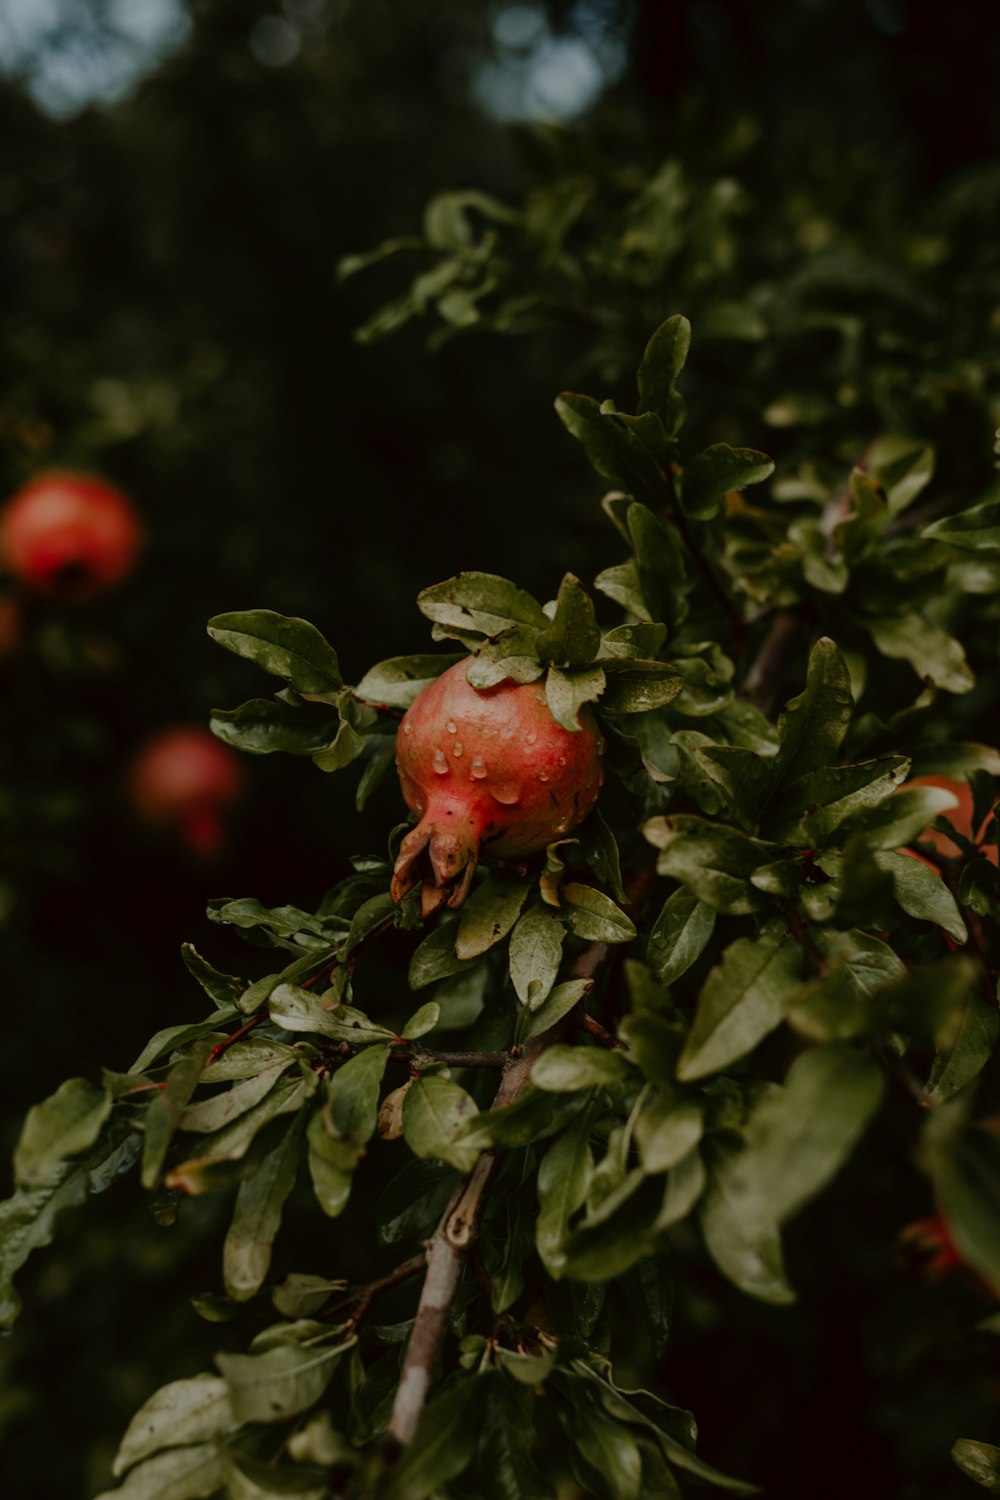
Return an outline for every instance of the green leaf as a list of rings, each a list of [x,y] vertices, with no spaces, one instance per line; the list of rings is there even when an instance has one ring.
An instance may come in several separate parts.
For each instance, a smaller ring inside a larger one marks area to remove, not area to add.
[[[927,444],[914,444],[913,439],[899,434],[891,434],[875,442],[869,452],[869,461],[873,471],[886,496],[890,516],[895,517],[902,513],[925,488],[934,473],[935,457],[934,448]]]
[[[337,1131],[361,1145],[369,1140],[374,1133],[377,1123],[381,1083],[390,1053],[389,1046],[371,1046],[342,1064],[335,1072],[329,1084],[329,1110]]]
[[[10,1328],[19,1313],[20,1300],[12,1285],[13,1277],[35,1250],[51,1243],[55,1233],[55,1220],[64,1209],[75,1207],[106,1189],[135,1163],[141,1151],[141,1137],[124,1122],[112,1121],[104,1136],[87,1156],[64,1163],[57,1176],[55,1171],[44,1187],[32,1190],[22,1189],[0,1204],[0,1327]]]
[[[809,660],[806,686],[802,694],[787,703],[778,721],[779,747],[773,766],[772,798],[781,784],[835,762],[849,724],[853,709],[850,678],[846,663],[836,644],[824,636],[813,647]]]
[[[643,1168],[648,1173],[664,1172],[677,1165],[696,1147],[704,1132],[704,1116],[702,1108],[692,1101],[677,1102],[669,1097],[659,1097],[641,1113],[636,1123],[635,1135]]]
[[[152,1037],[128,1071],[134,1074],[141,1074],[154,1062],[166,1052],[185,1046],[190,1042],[218,1030],[219,1026],[231,1021],[238,1013],[236,1006],[227,1006],[217,1010],[200,1022],[176,1025],[161,1030]]]
[[[886,801],[898,788],[909,772],[910,760],[904,756],[888,756],[859,764],[819,769],[787,783],[782,791],[779,815],[768,824],[768,832],[774,838],[812,847],[824,847],[845,822]]]
[[[458,1085],[438,1075],[432,1074],[417,1078],[407,1093],[403,1109],[403,1132],[408,1146],[419,1158],[444,1160],[463,1173],[471,1171],[480,1153],[480,1148],[463,1140],[466,1128],[479,1114],[478,1108],[471,1095]]]
[[[482,1500],[555,1500],[555,1492],[532,1460],[529,1450],[532,1436],[532,1391],[520,1388],[515,1381],[501,1375],[493,1380],[488,1399],[483,1406],[479,1442],[479,1479],[484,1487]]]
[[[684,688],[684,677],[675,666],[655,661],[622,658],[620,662],[604,663],[606,682],[601,704],[602,709],[609,713],[644,713],[664,706],[674,700]]]
[[[716,923],[716,912],[712,907],[701,901],[688,889],[680,886],[667,900],[649,935],[647,953],[647,961],[660,981],[668,986],[676,982],[699,958],[710,940]]]
[[[193,1197],[217,1187],[219,1176],[228,1181],[233,1174],[219,1170],[222,1164],[242,1161],[265,1126],[278,1117],[298,1110],[317,1081],[312,1074],[309,1082],[302,1076],[279,1080],[258,1103],[244,1113],[198,1143],[199,1155],[172,1168],[166,1175],[166,1185]]]
[[[947,975],[938,972],[939,988],[935,997],[944,1021],[935,1038],[936,1056],[926,1087],[927,1095],[936,1103],[943,1102],[959,1092],[979,1074],[993,1055],[1000,1035],[1000,1013],[995,1005],[983,995],[975,969],[971,964],[956,965],[951,963]]]
[[[686,572],[683,547],[676,529],[646,506],[637,503],[629,507],[627,521],[634,552],[638,581],[650,621],[666,621],[668,627],[674,627],[682,620],[685,612]]]
[[[824,1188],[849,1157],[883,1099],[884,1075],[873,1057],[837,1042],[807,1050],[794,1060],[782,1089],[765,1095],[756,1105],[746,1126],[746,1149],[735,1164],[728,1187],[733,1199],[741,1202],[745,1223],[762,1227],[787,1221]]]
[[[361,1012],[345,1005],[336,1005],[327,1010],[320,998],[308,991],[291,984],[278,984],[270,997],[270,1018],[287,1031],[296,1032],[304,1031],[359,1045],[391,1041],[394,1035],[392,1031],[373,1022]]]
[[[339,691],[343,684],[336,653],[317,629],[307,621],[296,617],[286,617],[269,610],[254,610],[217,615],[209,621],[207,629],[212,639],[234,653],[252,661],[269,673],[285,678],[300,694],[326,697]]]
[[[655,818],[646,823],[643,830],[647,838],[661,850],[657,863],[658,872],[679,881],[699,900],[718,911],[742,916],[768,905],[768,898],[750,884],[750,875],[781,852],[781,847],[751,838],[729,826],[710,823],[693,816],[685,815],[674,818]]]
[[[942,627],[931,623],[923,614],[913,611],[906,614],[865,621],[879,652],[890,658],[907,660],[923,681],[930,680],[937,687],[956,694],[967,693],[974,685],[974,677],[968,665],[962,644]]]
[[[222,1464],[216,1444],[212,1442],[168,1449],[134,1467],[119,1488],[101,1493],[96,1500],[202,1500],[218,1494],[223,1477]]]
[[[185,966],[217,1006],[223,1009],[230,1009],[238,1005],[240,995],[244,987],[242,980],[237,976],[224,973],[217,970],[201,956],[191,943],[183,943],[181,947],[181,956]]]
[[[480,1422],[475,1414],[484,1410],[489,1401],[488,1386],[493,1377],[485,1373],[452,1380],[428,1405],[422,1416],[414,1438],[404,1451],[384,1490],[384,1500],[425,1500],[440,1493],[443,1486],[466,1470],[474,1457],[479,1437]]]
[[[782,1021],[787,1003],[799,980],[802,964],[801,948],[783,932],[771,930],[756,939],[739,938],[725,950],[721,963],[712,969],[701,992],[691,1030],[682,1050],[677,1069],[678,1078],[688,1082],[721,1071],[750,1052]]]
[[[529,683],[537,680],[543,675],[544,667],[539,658],[537,645],[538,633],[535,627],[518,625],[503,631],[498,635],[484,641],[469,660],[466,675],[470,685],[478,689],[487,689],[504,682]]]
[[[965,550],[1000,553],[1000,499],[990,499],[958,513],[944,517],[924,527],[921,532],[922,536]]]
[[[531,1071],[531,1081],[537,1087],[550,1092],[570,1092],[595,1085],[604,1086],[618,1083],[626,1077],[628,1069],[621,1053],[585,1045],[573,1046],[559,1044],[546,1048],[536,1060]]]
[[[684,1037],[683,1026],[648,1008],[639,1008],[624,1018],[619,1025],[619,1036],[627,1044],[629,1060],[637,1066],[649,1082],[673,1092],[678,1057]],[[634,996],[633,1003],[638,1005],[639,1001]]]
[[[234,1415],[239,1422],[274,1422],[296,1414],[315,1404],[324,1393],[342,1356],[357,1340],[351,1338],[335,1348],[283,1344],[257,1355],[223,1354],[216,1355],[216,1363],[226,1382]]]
[[[232,710],[213,710],[210,717],[210,729],[218,739],[235,748],[251,754],[286,753],[303,756],[310,756],[323,751],[337,735],[339,721],[335,713],[317,711],[317,705],[292,706],[276,699],[253,699]]]
[[[905,976],[906,970],[901,960],[885,942],[857,929],[844,932],[819,930],[816,940],[826,964],[826,973],[810,981],[793,995],[788,1012],[788,1019],[798,1032],[812,1041],[842,1041],[883,1029],[886,1015],[873,1001],[891,985]]]
[[[120,1445],[111,1470],[118,1479],[131,1467],[163,1449],[207,1441],[235,1430],[238,1424],[231,1410],[226,1383],[221,1377],[205,1373],[167,1384],[146,1401],[132,1419]]]
[[[463,657],[456,654],[424,654],[391,658],[377,664],[365,674],[355,689],[356,696],[377,706],[408,708],[423,689]]]
[[[746,1220],[743,1211],[743,1194],[733,1172],[738,1173],[741,1152],[738,1148],[719,1140],[713,1143],[712,1166],[708,1189],[700,1206],[700,1221],[707,1248],[720,1271],[741,1290],[765,1302],[782,1305],[795,1301],[795,1294],[788,1282],[783,1262],[779,1229],[774,1222],[763,1225]]]
[[[968,934],[954,898],[938,874],[920,861],[910,856],[886,851],[876,851],[873,857],[878,868],[890,874],[893,882],[893,893],[898,904],[910,916],[935,923],[959,944],[967,942]]]
[[[604,410],[598,402],[586,396],[565,392],[555,402],[556,411],[568,431],[581,443],[592,466],[600,475],[657,505],[666,499],[666,481],[662,470],[635,430],[618,419],[616,413]]]
[[[898,850],[915,838],[942,812],[946,813],[959,804],[954,794],[942,788],[925,786],[903,786],[860,821],[865,841],[870,849]]]
[[[605,691],[606,679],[604,671],[597,666],[564,670],[552,665],[546,675],[546,703],[553,717],[562,728],[572,733],[581,730],[580,713],[586,704],[597,701]]]
[[[541,607],[534,598],[503,577],[468,570],[425,590],[417,598],[418,609],[446,633],[458,630],[462,639],[466,634],[489,636],[497,635],[512,625],[523,624],[544,630],[550,624]]]
[[[226,1482],[226,1494],[229,1500],[271,1500],[275,1497],[295,1496],[299,1500],[328,1500],[330,1492],[322,1469],[284,1465],[277,1467],[272,1463],[253,1459],[244,1454],[224,1448],[221,1453]]]
[[[537,903],[519,918],[511,934],[509,957],[511,979],[520,1002],[535,1011],[546,1000],[555,982],[561,960],[566,928],[546,905]]]
[[[340,723],[332,740],[326,748],[319,749],[312,754],[313,763],[323,772],[332,773],[345,768],[359,758],[365,748],[365,739],[345,718]]]
[[[254,1173],[240,1184],[233,1217],[223,1248],[223,1273],[226,1294],[236,1302],[244,1301],[255,1295],[263,1283],[269,1269],[273,1243],[280,1226],[284,1204],[295,1183],[300,1155],[304,1116],[301,1112],[293,1122],[280,1145],[266,1156]]]
[[[585,1202],[593,1174],[593,1163],[589,1143],[593,1110],[585,1108],[567,1130],[554,1140],[545,1153],[538,1171],[539,1210],[536,1225],[536,1246],[543,1265],[550,1276],[559,1279],[565,1267],[564,1248],[571,1218]]]
[[[461,959],[455,954],[455,943],[458,927],[457,918],[447,917],[428,933],[415,950],[410,961],[408,977],[409,988],[418,990],[435,981],[469,970],[473,965],[473,961]]]
[[[533,1144],[558,1132],[574,1117],[580,1108],[581,1096],[576,1092],[565,1095],[543,1091],[529,1086],[509,1105],[481,1112],[468,1129],[462,1144],[488,1150],[495,1146],[507,1149],[515,1149]]]
[[[455,944],[455,954],[461,961],[479,957],[507,935],[517,919],[531,888],[531,882],[524,879],[490,875],[465,903],[461,913]]]
[[[691,340],[691,325],[684,316],[674,315],[666,320],[653,334],[646,347],[637,377],[640,400],[639,412],[651,411],[661,417],[669,436],[675,436],[684,420],[685,404],[675,388],[676,380],[686,362]]]
[[[353,1173],[363,1149],[335,1135],[327,1110],[320,1108],[313,1113],[307,1128],[309,1172],[316,1200],[324,1214],[330,1218],[337,1218],[347,1206],[353,1185]]]
[[[580,1002],[592,987],[592,980],[571,980],[555,986],[537,1009],[527,1008],[521,1011],[518,1017],[515,1034],[518,1045],[523,1045],[534,1036],[539,1035],[553,1027]]]
[[[438,1024],[442,1009],[437,1001],[430,1001],[419,1007],[411,1016],[402,1029],[401,1035],[408,1040],[415,1040],[432,1031]]]
[[[157,1183],[166,1153],[190,1098],[198,1084],[211,1047],[210,1039],[201,1037],[187,1055],[180,1057],[173,1065],[168,1073],[165,1085],[148,1106],[145,1118],[145,1137],[142,1168],[142,1182],[144,1187],[152,1189]]]
[[[219,1130],[252,1108],[269,1093],[286,1070],[296,1062],[296,1053],[290,1048],[284,1047],[278,1058],[268,1063],[235,1087],[187,1105],[179,1119],[179,1128],[188,1132],[207,1133]],[[201,1082],[218,1081],[218,1074],[209,1079],[207,1066],[203,1071]],[[229,1055],[228,1051],[220,1060],[224,1063]]]
[[[772,765],[768,760],[746,747],[724,745],[696,745],[690,750],[693,762],[721,792],[731,813],[745,832],[756,832],[760,809],[766,801],[772,778]]]
[[[716,516],[726,494],[763,481],[774,472],[774,462],[766,455],[751,449],[735,448],[720,442],[700,452],[685,464],[678,484],[680,505],[685,514],[695,520],[709,520]]]
[[[640,623],[619,626],[605,632],[602,638],[600,650],[601,656],[626,659],[635,658],[646,661],[656,658],[664,643],[666,636],[666,626],[660,623]],[[626,527],[626,540],[630,536]]]
[[[1000,1495],[1000,1447],[970,1439],[958,1439],[951,1448],[951,1456],[957,1467],[967,1476],[990,1493]]]
[[[87,1079],[75,1078],[66,1081],[46,1100],[30,1109],[25,1119],[14,1154],[14,1173],[17,1186],[27,1189],[43,1188],[60,1179],[63,1161],[92,1148],[112,1108],[112,1098],[106,1090],[97,1090]]]
[[[568,572],[562,579],[551,623],[537,637],[537,651],[540,660],[564,666],[579,666],[594,660],[600,646],[601,634],[595,618],[593,602],[578,578]]]
[[[978,1271],[994,1289],[1000,1286],[1000,1137],[986,1125],[963,1126],[964,1099],[959,1097],[936,1108],[927,1120],[923,1140],[923,1154],[931,1176],[938,1205],[948,1222],[950,1233],[964,1261]]]
[[[609,897],[592,886],[570,881],[560,888],[561,908],[569,930],[587,942],[597,941],[615,944],[630,941],[636,936],[636,929],[630,918]]]

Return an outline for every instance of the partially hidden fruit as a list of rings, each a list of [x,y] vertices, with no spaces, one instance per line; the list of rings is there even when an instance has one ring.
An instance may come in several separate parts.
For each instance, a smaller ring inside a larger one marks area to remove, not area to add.
[[[923,775],[906,782],[907,787],[927,787],[938,788],[952,794],[957,799],[957,806],[945,810],[944,815],[953,825],[958,832],[971,839],[982,830],[973,828],[973,796],[968,781],[940,775]],[[920,834],[920,841],[932,845],[935,853],[945,858],[954,858],[963,853],[947,833],[929,825]],[[998,850],[996,844],[980,846],[982,855],[993,864],[998,864]],[[912,855],[931,867],[936,868],[931,861],[915,851],[909,849],[901,851]]]
[[[576,827],[594,806],[603,778],[600,758],[605,745],[590,710],[581,711],[578,731],[568,731],[556,722],[547,706],[544,685],[504,683],[480,691],[467,682],[467,659],[451,667],[420,693],[405,715],[398,732],[396,758],[403,796],[420,821],[402,842],[390,892],[397,903],[414,885],[422,886],[422,909],[425,915],[442,906],[457,907],[466,898],[478,858],[517,859],[536,852]]]
[[[5,565],[29,588],[85,600],[122,579],[132,568],[142,543],[142,528],[132,502],[117,488],[93,476],[71,472],[51,471],[33,478],[13,496],[0,515],[0,554]]]
[[[204,728],[186,727],[164,731],[146,743],[133,764],[129,783],[132,802],[141,819],[152,825],[174,831],[196,854],[209,856],[217,852],[225,836],[225,815],[243,790],[244,770],[236,754]]]

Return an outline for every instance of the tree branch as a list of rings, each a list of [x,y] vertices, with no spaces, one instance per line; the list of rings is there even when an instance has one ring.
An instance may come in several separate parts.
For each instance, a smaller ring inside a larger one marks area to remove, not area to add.
[[[473,1169],[455,1191],[427,1247],[427,1271],[387,1431],[387,1438],[402,1447],[411,1441],[426,1402],[446,1332],[450,1309],[458,1288],[463,1261],[475,1239],[486,1190],[497,1161],[496,1151],[484,1151]],[[498,1109],[514,1102],[528,1082],[533,1064],[541,1052],[554,1041],[560,1029],[558,1025],[534,1038],[507,1066],[491,1108]],[[589,944],[571,965],[570,979],[592,979],[609,954],[609,944],[597,942]]]
[[[779,693],[785,660],[801,628],[802,618],[797,607],[778,611],[745,679],[739,694],[765,715],[769,714]]]

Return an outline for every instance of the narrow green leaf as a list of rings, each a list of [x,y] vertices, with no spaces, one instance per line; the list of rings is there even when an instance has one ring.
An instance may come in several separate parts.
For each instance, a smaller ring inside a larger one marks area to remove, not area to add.
[[[519,918],[511,934],[509,957],[511,979],[520,1002],[535,1011],[546,1000],[555,982],[560,964],[566,928],[546,905],[538,902]]]
[[[544,1267],[551,1277],[559,1279],[565,1266],[564,1245],[572,1216],[585,1202],[593,1174],[593,1162],[589,1145],[592,1111],[588,1107],[549,1147],[542,1160],[538,1174],[539,1213],[536,1223],[536,1246]]]
[[[454,1379],[431,1401],[423,1414],[414,1439],[405,1450],[384,1491],[384,1500],[425,1500],[440,1493],[443,1486],[463,1472],[475,1457],[480,1425],[474,1414],[489,1402],[488,1389],[492,1376],[485,1373]]]
[[[324,1393],[342,1356],[356,1341],[352,1338],[337,1347],[280,1345],[258,1355],[220,1354],[216,1356],[216,1363],[226,1382],[234,1415],[239,1422],[273,1422],[295,1415],[316,1403]]]
[[[568,572],[562,579],[551,623],[537,637],[537,649],[540,660],[564,666],[578,666],[591,662],[599,650],[601,634],[595,618],[593,602],[578,578]]]
[[[523,624],[545,630],[550,622],[535,599],[506,579],[495,575],[469,571],[423,590],[417,600],[418,607],[425,616],[444,629],[489,636],[496,636],[512,625]]]
[[[724,442],[710,446],[685,463],[679,483],[679,497],[682,510],[692,519],[709,520],[717,515],[726,493],[762,482],[774,472],[774,462],[766,455],[751,449],[733,448]]]
[[[689,1082],[720,1071],[749,1053],[781,1022],[801,972],[802,958],[800,947],[782,932],[770,931],[755,939],[739,938],[725,950],[721,963],[712,969],[701,992],[692,1027],[679,1059],[677,1072],[680,1079]]]
[[[503,939],[512,928],[531,889],[529,880],[491,875],[472,895],[462,909],[455,945],[455,955],[462,960],[477,958]]]
[[[270,1265],[273,1243],[280,1226],[284,1204],[295,1183],[302,1142],[304,1114],[300,1113],[293,1122],[280,1145],[266,1156],[254,1173],[240,1184],[233,1217],[223,1248],[223,1275],[226,1295],[240,1303],[254,1296],[264,1282]]]
[[[531,1070],[531,1080],[535,1086],[550,1092],[570,1092],[581,1089],[618,1083],[626,1077],[628,1069],[621,1053],[585,1045],[573,1046],[559,1044],[546,1048],[536,1060]]]
[[[150,1103],[145,1115],[145,1138],[142,1169],[142,1182],[144,1187],[152,1189],[157,1183],[166,1153],[188,1102],[198,1083],[212,1045],[210,1039],[200,1038],[187,1055],[181,1057],[171,1068],[164,1087]]]
[[[680,886],[667,900],[649,935],[647,960],[659,980],[668,986],[676,982],[702,954],[711,938],[716,922],[716,912],[712,907],[701,901],[688,889]]]
[[[600,941],[614,944],[631,941],[636,935],[636,929],[630,918],[609,897],[592,886],[570,881],[560,888],[562,910],[569,930],[586,941]]]
[[[391,658],[377,664],[364,675],[354,691],[358,697],[377,706],[408,708],[422,690],[462,657],[456,654],[427,654]]]
[[[647,344],[637,376],[640,401],[639,412],[652,411],[662,418],[669,434],[675,435],[684,419],[684,403],[676,391],[675,383],[687,359],[691,340],[691,325],[684,316],[674,315],[666,320],[654,333]]]
[[[547,707],[561,727],[572,733],[578,732],[581,728],[580,715],[585,705],[599,700],[607,687],[604,670],[596,665],[565,670],[552,665],[547,672],[545,686]]]

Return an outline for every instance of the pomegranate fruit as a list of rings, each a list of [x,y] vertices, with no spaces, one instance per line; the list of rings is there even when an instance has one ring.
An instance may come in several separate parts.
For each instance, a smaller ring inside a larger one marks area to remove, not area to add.
[[[959,832],[971,839],[975,834],[972,826],[973,810],[973,800],[970,786],[964,778],[959,780],[945,775],[920,775],[906,783],[907,787],[925,786],[943,789],[953,794],[958,802],[958,806],[943,813]],[[962,852],[947,834],[929,825],[920,834],[920,840],[932,845],[936,853],[946,858],[954,858]],[[982,845],[981,855],[994,864],[998,864],[998,847],[994,845]],[[930,861],[915,851],[908,849],[901,851],[912,855],[931,867],[936,868]]]
[[[397,735],[396,762],[404,798],[420,821],[403,841],[394,869],[391,892],[397,902],[418,883],[422,888],[422,911],[426,915],[442,906],[457,907],[465,900],[480,853],[503,860],[530,855],[578,825],[595,804],[603,778],[600,759],[605,746],[591,711],[582,710],[579,731],[567,731],[551,716],[543,684],[502,683],[483,691],[470,686],[466,674],[468,661],[463,659],[422,690],[405,715]]]
[[[0,550],[7,566],[30,588],[84,600],[117,582],[131,570],[142,542],[142,529],[131,501],[119,489],[95,477],[77,473],[53,471],[34,477],[13,496],[0,515]]]
[[[174,830],[189,848],[199,855],[210,856],[218,851],[225,834],[225,814],[243,790],[244,770],[236,754],[202,727],[174,728],[158,734],[143,747],[132,766],[129,787],[132,802],[140,817],[149,824]]]

